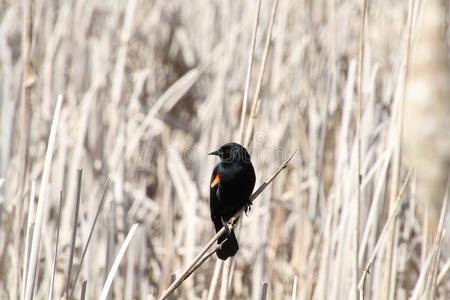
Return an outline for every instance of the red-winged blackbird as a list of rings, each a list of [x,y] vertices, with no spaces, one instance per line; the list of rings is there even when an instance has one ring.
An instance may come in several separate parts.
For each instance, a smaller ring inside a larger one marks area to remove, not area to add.
[[[250,209],[251,203],[249,200],[255,184],[255,174],[253,166],[250,160],[250,155],[244,147],[236,143],[227,143],[218,150],[208,154],[220,156],[221,162],[216,165],[211,176],[210,191],[210,203],[211,217],[217,233],[226,223],[241,207],[245,206],[246,212]],[[225,260],[229,257],[235,255],[239,248],[235,234],[231,231],[226,235],[222,235],[218,240],[219,244],[226,240],[222,245],[221,249],[217,251],[217,255],[220,259]]]

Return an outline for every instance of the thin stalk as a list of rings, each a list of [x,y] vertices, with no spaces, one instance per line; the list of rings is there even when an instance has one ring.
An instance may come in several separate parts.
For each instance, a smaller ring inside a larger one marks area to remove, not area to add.
[[[19,168],[17,186],[17,201],[15,227],[15,235],[20,234],[20,229],[23,225],[22,215],[23,211],[23,199],[22,195],[26,185],[29,156],[30,124],[31,124],[31,99],[32,87],[35,81],[33,74],[32,48],[33,34],[33,0],[24,0],[23,5],[24,17],[22,37],[22,48],[24,68],[22,82],[22,91],[20,123]],[[14,240],[16,256],[15,281],[12,298],[17,298],[20,287],[20,256],[22,245],[22,239],[18,238]]]
[[[254,56],[256,40],[257,32],[259,23],[259,19],[261,4],[262,0],[258,0],[257,9],[255,17],[255,21],[253,29],[252,39],[247,70],[244,92],[243,102],[241,114],[240,124],[239,140],[242,144],[244,136],[243,137],[244,131],[244,123],[247,109],[248,97],[250,86],[250,82],[252,73]]]
[[[32,300],[34,296],[34,289],[36,280],[39,261],[39,254],[41,239],[43,228],[48,197],[48,189],[53,153],[58,125],[62,102],[62,96],[60,95],[57,102],[51,127],[42,177],[36,216],[36,225],[33,233],[33,237],[31,247],[29,266],[29,270],[27,276],[25,294],[25,300]]]
[[[93,221],[86,243],[81,256],[79,265],[77,271],[70,289],[70,298],[72,297],[77,280],[83,265],[84,259],[92,237],[98,218],[102,209],[106,194],[110,178],[108,177],[106,181],[105,185],[100,202]]]
[[[35,223],[34,214],[35,188],[35,183],[34,180],[31,184],[31,188],[28,208],[27,219],[27,230],[25,240],[25,255],[23,261],[22,287],[21,292],[21,298],[19,299],[24,299],[25,295],[26,281],[29,268],[29,263],[31,244],[34,227],[34,221]]]
[[[402,161],[402,151],[403,129],[404,97],[404,92],[406,89],[409,73],[410,56],[412,40],[412,35],[414,20],[414,0],[411,0],[410,4],[408,26],[408,32],[406,48],[406,56],[402,65],[404,75],[403,86],[401,86],[401,95],[398,100],[397,121],[397,126],[398,126],[396,138],[397,144],[394,151],[394,155],[392,165],[391,182],[390,186],[389,205],[389,211],[394,210],[394,203],[398,193],[398,187],[400,179],[400,173]],[[388,299],[390,292],[391,271],[394,231],[396,221],[394,218],[393,225],[389,229],[387,242],[382,285],[382,299]]]
[[[359,265],[358,257],[359,251],[359,247],[360,223],[359,225],[360,215],[361,189],[362,177],[361,169],[362,143],[361,123],[362,115],[363,90],[364,76],[364,65],[365,43],[365,27],[367,11],[367,0],[363,0],[362,15],[360,25],[360,31],[358,55],[358,89],[357,87],[358,95],[357,99],[356,122],[357,148],[357,180],[355,205],[354,236],[354,240],[353,271],[353,279],[354,293],[353,295],[354,299],[358,299],[358,287]]]
[[[111,288],[112,282],[117,271],[120,263],[137,229],[138,229],[139,223],[134,223],[136,224],[133,224],[128,233],[126,238],[123,243],[115,259],[102,290],[100,295],[99,300],[105,300],[108,296],[110,288]]]
[[[73,220],[73,224],[71,240],[71,244],[68,265],[67,277],[66,288],[66,295],[69,295],[70,290],[71,274],[73,263],[73,258],[75,250],[76,241],[77,227],[78,219],[81,194],[82,169],[78,169],[77,172],[76,187],[77,185],[76,199]]]
[[[60,231],[60,227],[61,215],[62,208],[63,196],[64,196],[63,191],[60,191],[59,212],[58,211],[56,234],[56,239],[54,252],[51,277],[49,292],[48,295],[48,300],[52,300],[54,284],[56,269],[58,249]]]
[[[275,0],[273,4],[270,20],[266,37],[264,51],[263,53],[261,67],[256,85],[255,91],[252,102],[252,106],[248,124],[244,141],[244,145],[249,145],[252,135],[254,131],[254,123],[256,119],[260,104],[260,100],[259,98],[263,79],[265,72],[267,61],[268,56],[272,38],[272,34],[274,21],[277,10],[278,4],[278,0]]]

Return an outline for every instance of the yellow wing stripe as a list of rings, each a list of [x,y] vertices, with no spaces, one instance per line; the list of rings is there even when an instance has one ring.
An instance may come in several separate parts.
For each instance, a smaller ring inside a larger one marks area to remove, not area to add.
[[[217,174],[214,179],[211,183],[210,187],[212,188],[216,186],[220,181],[220,176],[221,175]]]

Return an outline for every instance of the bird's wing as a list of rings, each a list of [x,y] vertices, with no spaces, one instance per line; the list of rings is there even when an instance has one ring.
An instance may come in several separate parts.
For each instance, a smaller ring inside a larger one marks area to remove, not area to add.
[[[218,172],[218,166],[220,165],[216,165],[212,173],[210,183],[210,207],[211,217],[214,222],[215,216],[216,206],[218,205],[219,201],[217,193],[218,188],[218,184],[220,180],[220,176]]]

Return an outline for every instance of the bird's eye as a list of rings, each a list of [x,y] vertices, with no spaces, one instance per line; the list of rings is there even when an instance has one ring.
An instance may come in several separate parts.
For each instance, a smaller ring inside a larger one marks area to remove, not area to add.
[[[230,154],[230,153],[229,149],[224,149],[223,152],[222,161],[225,162],[231,162],[232,158]]]

